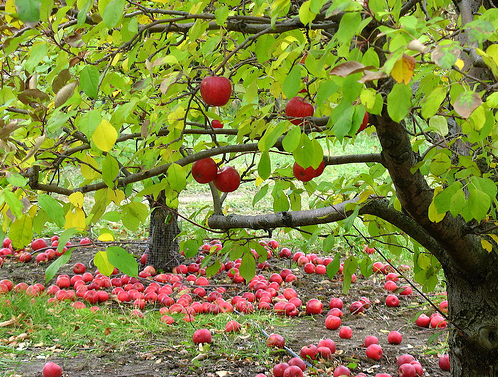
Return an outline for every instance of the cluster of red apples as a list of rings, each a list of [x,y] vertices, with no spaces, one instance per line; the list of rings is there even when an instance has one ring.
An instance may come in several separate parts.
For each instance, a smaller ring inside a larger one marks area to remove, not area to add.
[[[80,262],[73,266],[74,276],[62,274],[57,277],[55,284],[45,288],[41,283],[30,286],[22,282],[14,286],[12,282],[5,279],[0,282],[0,293],[6,293],[12,290],[30,296],[48,295],[48,303],[55,304],[61,301],[72,301],[71,306],[76,309],[86,308],[85,302],[93,306],[89,310],[99,310],[98,304],[111,300],[132,307],[131,315],[143,317],[143,311],[147,305],[160,306],[161,322],[171,325],[176,321],[172,315],[178,314],[183,315],[183,321],[192,322],[198,314],[214,314],[235,312],[249,313],[259,310],[273,311],[277,314],[291,317],[299,315],[319,315],[324,313],[324,304],[316,298],[307,299],[305,305],[293,285],[298,278],[297,270],[284,268],[279,273],[263,274],[270,266],[269,261],[257,263],[262,272],[247,283],[247,291],[238,296],[228,297],[224,287],[212,287],[202,263],[206,252],[223,247],[217,240],[202,245],[201,252],[193,262],[177,266],[172,273],[157,273],[152,266],[145,267],[139,274],[139,278],[129,277],[116,271],[109,277],[96,272],[92,275]],[[301,376],[306,366],[303,360],[311,361],[317,359],[330,360],[336,350],[333,339],[323,339],[316,345],[310,344],[302,347],[300,354],[302,361],[295,358],[274,368],[273,376]],[[278,241],[261,242],[269,258],[277,255],[281,258],[290,258],[307,273],[326,274],[326,266],[333,261],[327,257],[323,258],[314,253],[292,252],[286,247],[279,249]],[[328,311],[323,322],[325,327],[331,331],[338,330],[339,338],[348,339],[353,338],[353,330],[348,326],[342,326],[344,301],[338,297],[332,297],[328,303]],[[375,262],[372,270],[385,277],[385,292],[401,291],[400,295],[412,294],[409,287],[398,287],[398,275],[392,271],[390,265]],[[238,273],[241,263],[240,259],[221,264],[219,273],[228,275],[234,283],[245,284],[245,279]],[[370,336],[364,340],[365,355],[372,360],[381,360],[383,352],[376,337]],[[349,315],[358,315],[371,307],[371,301],[366,297],[361,297],[349,304]],[[211,330],[199,329],[194,333],[193,340],[195,344],[212,342]],[[406,377],[420,376],[417,362],[410,360],[411,366],[400,367],[399,376]],[[285,341],[279,334],[271,334],[267,344],[271,347],[284,347]],[[401,344],[403,335],[396,331],[391,331],[387,337],[389,344]],[[225,332],[235,332],[241,330],[241,324],[233,320],[226,323]],[[344,366],[338,366],[333,376],[351,375],[350,371]],[[39,238],[31,244],[31,249],[44,250],[38,247],[48,243]],[[440,358],[440,366],[444,370],[448,364],[447,356]],[[391,293],[387,297],[394,296],[397,300],[394,306],[386,299],[386,306],[395,307],[399,305],[399,298]],[[440,306],[441,310],[447,310],[447,301],[443,301]],[[256,260],[261,256],[253,249],[253,255]],[[364,253],[372,254],[372,249],[365,247]],[[145,265],[148,254],[144,254],[141,261]],[[436,314],[429,319],[438,324]],[[87,239],[82,239],[81,244],[92,243]],[[420,325],[422,314],[415,324]],[[388,374],[378,374],[377,377],[386,377]],[[343,268],[341,264],[338,274],[342,274]],[[432,327],[444,327],[440,324]],[[406,270],[409,266],[401,266]]]

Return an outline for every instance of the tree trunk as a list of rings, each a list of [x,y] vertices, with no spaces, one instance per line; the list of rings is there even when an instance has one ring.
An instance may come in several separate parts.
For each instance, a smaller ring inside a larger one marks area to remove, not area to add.
[[[150,199],[149,204],[152,209],[150,220],[149,237],[147,264],[152,266],[157,270],[162,270],[165,272],[171,272],[173,268],[179,265],[184,260],[179,252],[179,243],[177,237],[180,232],[177,220],[177,215],[168,208],[165,203],[165,197],[164,192],[161,192],[156,200]]]
[[[498,376],[498,301],[496,295],[498,291],[498,280],[491,271],[487,276],[467,278],[459,271],[450,269],[445,272],[447,280],[447,289],[449,305],[449,317],[454,326],[450,331],[449,342],[452,377],[485,377]]]

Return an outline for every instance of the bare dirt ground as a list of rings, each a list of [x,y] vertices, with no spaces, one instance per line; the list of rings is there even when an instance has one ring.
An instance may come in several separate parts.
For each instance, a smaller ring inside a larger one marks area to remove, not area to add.
[[[345,365],[352,363],[357,365],[352,375],[362,372],[371,377],[378,373],[390,373],[393,377],[398,375],[396,357],[406,352],[414,355],[424,368],[424,376],[450,376],[439,369],[437,354],[427,343],[434,330],[418,328],[413,322],[414,316],[424,308],[429,315],[432,311],[421,297],[415,294],[401,298],[399,308],[387,308],[384,303],[387,293],[383,288],[384,276],[373,276],[367,279],[360,276],[347,295],[342,295],[342,284],[340,274],[331,280],[324,275],[308,275],[300,268],[296,268],[297,281],[291,285],[298,293],[303,303],[312,298],[320,298],[326,308],[323,314],[313,316],[301,315],[282,325],[266,321],[260,327],[268,333],[280,333],[286,340],[286,345],[298,354],[301,347],[311,343],[316,345],[321,338],[331,338],[336,342],[337,350],[333,360],[315,362],[315,367],[307,370],[305,376],[331,376],[335,367],[340,364]],[[180,330],[167,333],[167,339],[155,336],[146,341],[133,339],[131,334],[129,341],[121,344],[92,345],[90,353],[87,349],[74,350],[75,357],[58,358],[56,345],[51,360],[62,366],[66,377],[129,376],[157,377],[162,376],[196,376],[216,377],[231,376],[254,377],[258,372],[272,377],[271,369],[276,363],[288,360],[292,356],[283,350],[271,352],[270,359],[260,364],[251,355],[259,351],[261,344],[265,344],[266,338],[261,332],[259,336],[234,336],[231,347],[224,349],[217,345],[216,337],[224,334],[216,334],[211,349],[196,361],[192,360],[185,342],[190,342]],[[40,353],[39,348],[27,348],[22,359],[16,359],[4,365],[0,361],[0,376],[41,376],[41,370],[47,360],[38,358]],[[43,283],[46,265],[38,266],[33,263],[24,264],[9,261],[0,270],[0,279],[7,278],[14,282]],[[345,303],[343,324],[352,327],[353,335],[352,339],[340,339],[337,330],[332,331],[325,328],[324,323],[330,297],[341,297]],[[385,353],[380,361],[374,361],[366,357],[363,342],[367,335],[376,335]],[[58,273],[73,274],[70,268],[75,262],[81,262],[88,266],[94,253],[89,249],[77,248],[73,253],[69,266],[64,266]],[[373,304],[363,315],[349,315],[348,305],[362,296],[368,297]],[[270,269],[261,273],[267,276],[290,266],[290,260],[270,259]],[[392,329],[403,333],[403,342],[399,345],[390,345],[387,341],[387,335]],[[247,290],[246,285],[230,286],[224,297],[227,301],[232,297]],[[0,346],[9,337],[16,334],[16,328],[0,328]],[[228,279],[224,273],[212,279],[213,283],[219,282],[226,283]],[[249,327],[254,324],[241,316],[240,322]],[[444,341],[445,333],[438,338]],[[140,251],[141,245],[133,247]],[[7,356],[0,353],[0,359]]]

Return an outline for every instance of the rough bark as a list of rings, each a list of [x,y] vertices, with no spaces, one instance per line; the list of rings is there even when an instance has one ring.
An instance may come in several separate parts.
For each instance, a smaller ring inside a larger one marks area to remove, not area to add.
[[[177,215],[166,206],[164,193],[162,191],[156,200],[151,200],[150,203],[152,210],[150,218],[149,241],[147,264],[153,266],[158,270],[162,270],[166,272],[171,272],[173,268],[179,265],[183,260],[179,252],[179,243],[177,237],[180,232],[177,219]]]

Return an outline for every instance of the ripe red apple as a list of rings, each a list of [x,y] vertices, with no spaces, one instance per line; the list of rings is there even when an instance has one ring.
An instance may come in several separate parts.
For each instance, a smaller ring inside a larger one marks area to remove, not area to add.
[[[368,247],[368,245],[365,245],[363,252],[366,254],[370,255],[374,253],[376,249]]]
[[[370,346],[372,344],[378,344],[378,338],[374,336],[367,336],[366,335],[365,340],[363,345],[366,347]]]
[[[400,366],[399,367],[398,372],[398,376],[401,377],[416,377],[417,375],[415,367],[413,365],[406,363],[408,364],[403,364]]]
[[[232,89],[231,85],[230,80],[225,77],[219,76],[207,76],[201,81],[200,90],[201,96],[203,100],[207,105],[214,106],[224,106],[229,100],[231,95]]]
[[[306,345],[308,346],[303,346],[300,351],[300,354],[301,358],[306,359],[310,359],[315,360],[318,353],[318,349],[316,345],[310,344]]]
[[[209,157],[208,158],[202,159],[194,162],[192,166],[192,175],[195,180],[199,183],[203,184],[208,183],[214,180],[218,172],[218,168],[215,161]]]
[[[331,309],[335,308],[342,309],[343,307],[343,303],[342,299],[338,298],[332,298],[329,303],[329,308]]]
[[[226,192],[232,192],[238,189],[240,182],[240,176],[236,169],[230,166],[225,166],[218,171],[214,180],[214,184],[219,191]]]
[[[268,337],[267,342],[267,346],[269,347],[280,348],[284,348],[285,344],[285,340],[281,335],[277,334],[272,334]]]
[[[325,275],[326,273],[326,266],[322,264],[318,264],[315,268],[315,273],[319,275]]]
[[[291,256],[291,250],[287,248],[282,248],[280,251],[279,256],[282,258],[290,258]]]
[[[85,265],[81,263],[76,263],[73,267],[73,272],[76,274],[81,274],[85,273],[86,269]]]
[[[213,128],[219,128],[219,129],[223,128],[224,125],[223,124],[221,121],[215,119],[215,120],[212,121],[211,124]]]
[[[314,107],[303,98],[298,96],[296,96],[289,100],[286,106],[285,111],[285,115],[293,119],[290,120],[293,124],[298,125],[302,124],[303,121],[302,118],[312,116],[314,112]]]
[[[208,329],[202,328],[204,329],[199,329],[194,332],[193,337],[193,341],[195,344],[206,343],[211,343],[212,341],[212,337],[211,333]]]
[[[225,327],[225,332],[236,332],[240,331],[241,327],[241,324],[235,320],[232,320],[228,322]]]
[[[416,374],[419,377],[423,375],[424,373],[422,366],[417,360],[415,360],[409,363],[415,368]]]
[[[44,377],[61,377],[62,375],[62,368],[58,365],[52,362],[49,362],[44,365],[42,372]]]
[[[299,357],[292,357],[288,362],[289,366],[297,366],[303,371],[305,371],[306,367],[306,365],[304,361]]]
[[[350,306],[350,313],[355,315],[363,312],[364,308],[364,306],[361,302],[357,301],[354,301]]]
[[[389,280],[385,283],[384,288],[386,290],[392,292],[396,290],[398,288],[396,283],[394,281],[390,280]]]
[[[411,287],[407,286],[404,286],[400,288],[403,289],[399,294],[404,296],[409,295],[411,295],[413,292]]]
[[[304,271],[309,274],[313,274],[315,271],[315,265],[313,263],[309,262],[304,265]]]
[[[399,366],[403,364],[410,363],[416,360],[415,357],[409,354],[401,354],[397,359],[397,365]]]
[[[289,364],[284,362],[283,363],[279,363],[274,366],[272,371],[274,377],[283,377],[285,371],[289,366]]]
[[[91,240],[87,237],[81,238],[79,242],[80,246],[89,245],[91,244]]]
[[[322,346],[317,348],[318,354],[319,357],[326,360],[330,360],[333,358],[333,354],[331,350],[327,347]]]
[[[444,371],[450,371],[450,364],[449,355],[442,355],[439,359],[439,367]]]
[[[22,252],[19,257],[20,262],[22,262],[26,263],[30,261],[31,261],[32,257],[31,253],[27,252]]]
[[[373,264],[373,272],[376,273],[383,273],[384,265],[382,262],[376,262],[374,263]]]
[[[380,360],[382,357],[383,351],[381,347],[377,344],[372,344],[366,348],[366,356],[374,360]]]
[[[388,335],[388,342],[391,344],[400,344],[402,341],[402,334],[397,331],[391,331]]]
[[[317,299],[311,299],[307,302],[306,307],[306,313],[309,314],[321,314],[323,310],[323,305],[321,301]]]
[[[317,346],[318,348],[322,347],[326,347],[330,349],[332,353],[335,353],[336,349],[336,347],[335,343],[332,339],[326,338],[321,340],[320,340]]]
[[[44,239],[40,238],[38,239],[34,239],[36,240],[32,241],[31,246],[32,250],[36,251],[37,250],[44,248],[45,248],[48,246],[46,241]]]
[[[399,305],[399,300],[397,296],[395,295],[388,295],[386,298],[386,305],[389,307],[398,307]]]
[[[367,127],[369,119],[369,115],[366,111],[361,125],[357,132],[357,134],[362,131]]]
[[[432,318],[430,320],[430,327],[433,328],[445,328],[447,324],[443,317],[437,313],[436,315],[432,316]]]
[[[417,319],[416,318],[415,324],[420,327],[429,327],[429,326],[431,320],[427,315],[422,313],[422,315],[421,313]]]
[[[346,376],[350,377],[349,376],[351,375],[351,371],[345,366],[340,365],[334,369],[333,377]]]
[[[449,301],[445,300],[443,301],[439,304],[439,308],[441,312],[446,313],[448,313],[448,302]]]
[[[2,246],[6,248],[8,248],[12,243],[12,241],[8,238],[4,238],[3,243],[2,241]]]
[[[307,182],[317,176],[317,172],[321,165],[320,164],[319,168],[315,170],[312,166],[310,166],[305,169],[295,162],[293,166],[293,174],[295,178],[303,182]],[[322,171],[323,173],[323,168]]]
[[[352,329],[348,326],[344,326],[340,328],[339,333],[339,337],[345,339],[351,339],[352,335]]]
[[[302,377],[303,375],[303,371],[297,366],[289,366],[289,367],[285,369],[283,376],[284,377]]]
[[[325,322],[325,327],[330,330],[335,330],[339,328],[341,326],[342,322],[341,318],[331,315],[329,316],[327,316]]]

